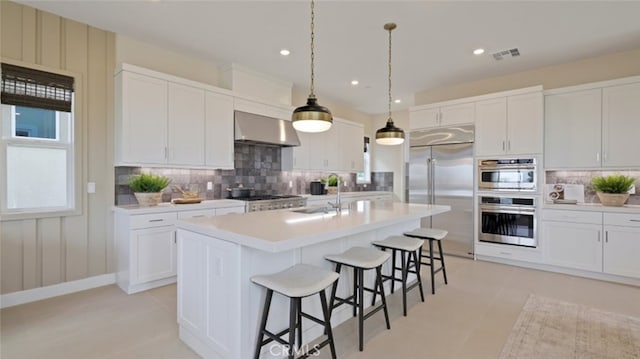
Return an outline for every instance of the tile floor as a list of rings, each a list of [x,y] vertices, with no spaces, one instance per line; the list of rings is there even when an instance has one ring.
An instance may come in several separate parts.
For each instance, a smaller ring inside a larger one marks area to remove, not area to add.
[[[438,275],[435,297],[428,293],[428,280],[425,281],[426,302],[419,302],[417,290],[409,293],[409,317],[402,317],[399,291],[390,297],[391,330],[386,330],[382,314],[378,314],[365,321],[365,347],[363,352],[357,351],[357,325],[352,319],[335,329],[339,358],[457,358],[497,358],[528,296],[533,293],[562,300],[580,303],[609,311],[640,317],[640,288],[480,261],[473,261],[449,256],[447,266],[450,285],[445,286]],[[199,358],[196,354],[184,345],[177,337],[175,285],[128,296],[113,285],[0,310],[0,359],[21,358]],[[329,358],[328,349],[323,349],[319,358]]]

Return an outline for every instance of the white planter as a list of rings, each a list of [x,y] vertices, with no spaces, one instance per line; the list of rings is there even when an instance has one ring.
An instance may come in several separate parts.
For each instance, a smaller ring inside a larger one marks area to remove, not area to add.
[[[140,206],[156,206],[160,201],[161,203],[162,196],[162,192],[150,193],[145,193],[135,192],[134,194]]]
[[[629,193],[611,193],[595,192],[599,198],[602,205],[607,206],[616,206],[618,207],[623,206],[629,197]]]

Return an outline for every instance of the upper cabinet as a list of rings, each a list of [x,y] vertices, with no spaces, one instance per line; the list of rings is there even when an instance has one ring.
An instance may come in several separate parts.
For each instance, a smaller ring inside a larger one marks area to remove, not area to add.
[[[453,125],[473,123],[475,118],[474,109],[474,102],[469,103],[453,104],[435,104],[424,106],[415,107],[410,110],[409,116],[410,130],[426,128],[449,126]]]
[[[501,96],[480,101],[475,103],[476,135],[475,151],[477,156],[492,156],[530,154],[537,154],[542,153],[543,145],[543,96],[540,87],[532,88],[533,92],[528,92],[519,94],[515,93],[511,95]]]
[[[624,79],[548,91],[545,96],[545,168],[598,168],[603,167],[614,168],[637,167],[640,163],[636,155],[640,150],[640,142],[636,139],[640,129],[640,77]]]
[[[282,163],[283,169],[331,171],[360,172],[364,170],[364,129],[363,125],[334,117],[334,122],[329,130],[321,133],[311,133],[297,132],[301,142],[301,146],[288,148],[284,148],[282,153],[283,159]]]
[[[213,87],[130,65],[122,64],[122,69],[116,75],[116,149],[116,165],[157,165],[181,167],[233,168],[233,96],[216,92]]]

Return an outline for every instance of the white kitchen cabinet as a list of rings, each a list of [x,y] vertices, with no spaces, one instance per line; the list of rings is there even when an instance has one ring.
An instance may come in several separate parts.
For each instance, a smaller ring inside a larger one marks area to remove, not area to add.
[[[483,100],[475,103],[476,137],[475,148],[477,156],[488,156],[534,154],[542,153],[543,143],[543,97],[540,91],[520,94]]]
[[[339,129],[341,125],[334,118],[334,122],[329,130],[318,133],[310,133],[306,138],[309,145],[309,162],[308,169],[312,170],[331,171],[338,171],[340,168],[340,131]]]
[[[233,213],[244,213],[244,204],[214,208],[208,208],[190,209],[192,205],[184,205],[178,208],[168,207],[162,212],[157,212],[159,207],[148,207],[154,213],[130,213],[124,209],[116,211],[114,221],[114,237],[116,260],[116,281],[119,287],[128,294],[134,293],[176,282],[177,254],[175,221],[181,219],[208,217]]]
[[[185,165],[204,166],[204,161],[205,153],[204,149],[205,145],[205,91],[197,88],[169,82],[168,85],[168,100],[167,104],[168,118],[168,134],[167,163],[177,165]]]
[[[310,151],[312,150],[312,146],[314,142],[311,137],[316,135],[315,133],[297,132],[301,145],[282,149],[283,163],[284,169],[305,170],[310,169]]]
[[[337,122],[338,128],[340,154],[339,152],[340,164],[339,170],[349,172],[362,172],[364,169],[364,129],[362,125],[353,124],[344,122]]]
[[[601,166],[601,115],[602,109],[600,89],[590,89],[572,92],[545,95],[545,143],[544,162],[546,168],[588,168]]]
[[[234,99],[230,96],[207,91],[205,95],[205,165],[210,168],[233,169],[234,165]]]
[[[167,101],[167,81],[135,73],[122,71],[116,77],[116,114],[117,118],[116,125],[116,162],[123,164],[134,164],[138,163],[151,164],[164,164],[166,160],[167,136],[167,123],[168,117],[166,105]]]
[[[129,294],[176,282],[176,258],[175,235],[175,222],[177,218],[176,212],[159,213],[134,215],[129,215],[122,213],[116,213],[115,222],[116,277],[117,285],[124,291]]]
[[[604,229],[605,237],[604,246],[603,269],[604,273],[636,278],[640,278],[640,260],[638,256],[640,253],[640,215],[636,214],[610,213],[604,213]]]
[[[640,152],[640,141],[638,141],[638,134],[640,134],[640,82],[602,88],[602,130],[603,164],[606,167],[638,167],[640,163],[638,156]]]
[[[251,113],[274,118],[286,120],[290,120],[292,115],[293,109],[287,106],[278,106],[270,104],[266,104],[248,99],[236,97],[234,101],[234,109],[239,111]]]
[[[546,263],[564,267],[593,271],[597,272],[602,271],[602,228],[601,224],[566,223],[551,221],[542,221],[542,238],[544,238]]]
[[[116,90],[115,100],[116,106],[115,161],[116,165],[153,166],[201,168],[233,168],[233,98],[222,90],[218,93],[214,91],[214,87],[123,63],[115,78]]]
[[[640,152],[640,144],[637,140],[636,133],[640,132],[640,93],[640,77],[629,78],[547,91],[545,95],[545,167],[562,169],[569,168],[613,168],[636,167],[640,165],[640,161],[634,154]]]
[[[472,123],[475,121],[474,102],[457,104],[447,105],[442,105],[434,104],[427,107],[419,107],[411,110],[409,114],[409,126],[411,130],[416,129],[428,128]]]

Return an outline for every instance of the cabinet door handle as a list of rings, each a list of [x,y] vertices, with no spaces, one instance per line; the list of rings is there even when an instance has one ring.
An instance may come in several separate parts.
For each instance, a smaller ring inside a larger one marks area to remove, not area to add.
[[[505,141],[502,141],[502,150],[505,151]]]
[[[601,240],[601,233],[602,232],[598,231],[597,241],[600,242]]]
[[[628,221],[635,222],[640,222],[640,220],[636,219],[631,219]]]
[[[206,215],[196,215],[192,216],[192,218],[206,217],[204,216]]]
[[[605,243],[608,243],[608,231],[606,231],[605,234]]]
[[[599,164],[600,160],[600,152],[596,152],[596,162],[598,162]]]
[[[507,150],[510,151],[510,140],[508,140],[507,143]]]
[[[165,220],[162,219],[151,219],[153,220],[149,220],[149,222],[161,222]]]

